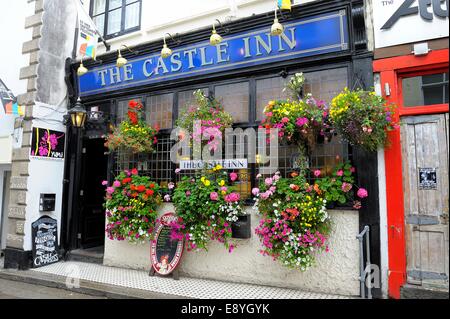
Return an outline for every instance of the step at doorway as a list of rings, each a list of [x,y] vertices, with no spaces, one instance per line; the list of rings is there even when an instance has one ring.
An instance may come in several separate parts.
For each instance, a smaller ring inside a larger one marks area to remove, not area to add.
[[[76,261],[86,262],[90,263],[103,264],[104,248],[104,246],[96,246],[98,247],[94,247],[85,249],[79,249],[73,250],[68,253],[67,260]]]

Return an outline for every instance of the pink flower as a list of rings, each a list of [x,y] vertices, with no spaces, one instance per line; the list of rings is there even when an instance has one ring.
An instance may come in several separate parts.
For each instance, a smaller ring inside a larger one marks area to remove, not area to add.
[[[190,196],[191,194],[192,193],[188,190],[185,192],[186,196]]]
[[[176,175],[177,174],[181,172],[181,170],[182,169],[178,168],[176,169],[175,170]]]
[[[366,189],[362,188],[360,188],[357,193],[357,196],[360,198],[364,198],[368,196],[368,193]]]
[[[345,182],[343,182],[341,189],[345,192],[347,192],[351,190],[352,188],[352,184]]]
[[[257,174],[256,177],[258,179],[262,177],[262,174]]]
[[[351,167],[350,170],[351,173],[355,173],[356,169],[355,167]]]
[[[167,202],[169,202],[171,199],[170,195],[168,194],[167,193],[164,197],[164,200]]]
[[[214,201],[217,201],[219,197],[219,196],[217,192],[211,192],[210,195],[210,199]]]
[[[297,118],[296,123],[297,126],[302,126],[308,123],[309,122],[307,118],[303,117],[301,118]]]
[[[176,185],[172,182],[168,183],[168,189],[170,190],[174,188],[175,186]]]
[[[233,253],[232,252],[234,248],[234,245],[231,244],[229,247],[229,253]]]
[[[281,121],[284,123],[288,123],[289,122],[289,118],[287,117],[283,117]]]
[[[115,190],[114,187],[107,187],[106,191],[109,195],[110,194],[114,193]]]
[[[353,208],[358,209],[360,209],[362,206],[360,201],[354,201],[354,203]]]
[[[272,177],[273,181],[277,182],[275,181],[277,181],[281,178],[280,177],[279,175],[275,175]]]
[[[105,186],[108,184],[108,181],[104,180],[103,182],[102,180],[102,185]]]
[[[265,184],[268,186],[272,185],[273,181],[273,179],[271,178],[266,178],[265,180]]]
[[[219,189],[222,191],[226,191],[225,192],[229,189],[225,186],[223,186]]]
[[[260,196],[263,200],[268,199],[269,195],[269,193],[268,192],[264,192],[260,194]]]
[[[270,117],[274,114],[271,112],[267,112],[266,115],[268,117]]]
[[[255,196],[257,196],[258,195],[260,191],[259,188],[253,188],[252,190],[252,194]]]
[[[228,202],[236,202],[240,200],[240,194],[238,193],[232,192],[234,193],[231,193],[225,196],[225,201]]]
[[[233,172],[229,174],[230,178],[230,180],[234,182],[235,181],[237,180],[238,176],[238,174],[234,172]]]
[[[116,187],[120,187],[121,185],[120,181],[117,181],[117,180],[113,182],[113,186]]]
[[[341,169],[337,171],[336,175],[341,177],[341,175],[342,177],[344,173],[343,170],[341,170]]]
[[[321,171],[319,170],[315,170],[314,172],[314,176],[319,177],[321,175]]]

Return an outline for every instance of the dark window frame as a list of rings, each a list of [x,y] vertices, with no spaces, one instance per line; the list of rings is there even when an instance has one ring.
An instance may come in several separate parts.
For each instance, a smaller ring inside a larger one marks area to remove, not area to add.
[[[152,90],[142,93],[138,93],[127,96],[123,96],[114,98],[116,107],[117,108],[120,101],[128,101],[134,99],[141,99],[145,110],[147,106],[146,103],[148,97],[157,95],[173,93],[172,118],[172,128],[159,130],[158,138],[163,138],[168,137],[176,122],[178,115],[178,96],[179,92],[204,88],[208,88],[208,93],[214,97],[215,87],[218,86],[243,82],[249,82],[249,122],[245,123],[234,123],[233,128],[253,128],[257,129],[260,124],[256,119],[256,81],[275,77],[280,74],[273,70],[260,74],[223,79],[220,79],[211,83],[200,82],[184,86],[178,84],[172,87]],[[306,67],[293,67],[287,73],[287,78],[298,72],[308,73],[343,68],[347,68],[347,87],[351,86],[353,67],[352,62],[339,62],[325,65]],[[248,169],[250,176],[251,188],[256,187],[256,180],[257,164],[252,163],[248,165]],[[171,162],[172,171],[169,182],[177,182],[177,177],[174,171],[177,165]],[[348,149],[347,151],[348,159],[352,160],[353,156],[352,146],[348,144]],[[116,156],[114,156],[112,172],[119,173],[115,171],[117,163],[115,164]],[[245,203],[250,205],[252,202],[251,195]],[[116,117],[113,121],[117,126]],[[172,141],[173,145],[176,142]]]
[[[98,30],[103,32],[103,38],[106,40],[137,31],[141,30],[142,12],[142,0],[136,0],[131,3],[127,4],[126,2],[127,0],[122,0],[122,6],[112,10],[111,11],[117,10],[121,10],[121,24],[120,31],[107,35],[108,23],[108,13],[110,12],[109,8],[109,4],[111,0],[105,0],[105,9],[103,13],[98,14],[94,16],[93,13],[95,0],[90,0],[90,8],[89,15],[93,19],[98,16],[104,15],[104,25],[103,30]],[[139,22],[137,26],[125,30],[125,21],[126,7],[136,3],[139,3]]]

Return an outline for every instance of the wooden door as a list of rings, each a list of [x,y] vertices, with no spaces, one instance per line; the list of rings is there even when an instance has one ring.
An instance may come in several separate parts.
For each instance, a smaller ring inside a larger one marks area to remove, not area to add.
[[[403,182],[405,210],[405,227],[407,254],[407,281],[411,284],[448,288],[449,266],[449,228],[448,223],[449,199],[448,134],[448,113],[442,114],[404,117],[401,121],[401,136],[403,167]]]

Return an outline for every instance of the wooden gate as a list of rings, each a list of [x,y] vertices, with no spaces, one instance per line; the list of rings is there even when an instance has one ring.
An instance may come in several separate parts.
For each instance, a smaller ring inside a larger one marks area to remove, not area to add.
[[[448,289],[449,265],[449,227],[448,223],[449,201],[449,174],[448,157],[449,153],[448,120],[448,113],[442,114],[404,117],[401,121],[401,137],[403,165],[403,183],[405,214],[405,226],[407,257],[407,283],[418,285],[440,287]]]

